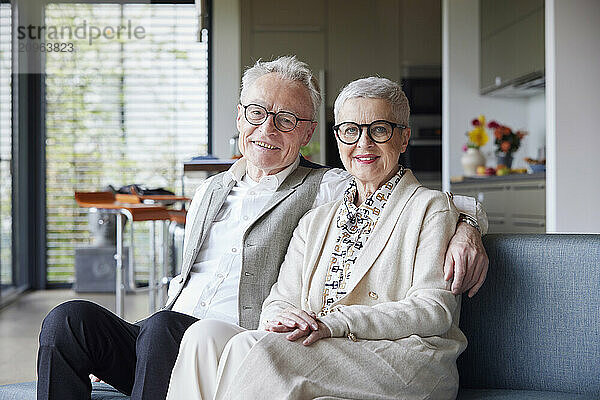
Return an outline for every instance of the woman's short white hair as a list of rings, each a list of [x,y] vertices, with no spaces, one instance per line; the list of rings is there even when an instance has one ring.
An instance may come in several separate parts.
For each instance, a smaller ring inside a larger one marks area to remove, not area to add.
[[[263,61],[259,59],[253,66],[246,69],[243,75],[240,96],[240,103],[245,97],[246,91],[257,79],[264,75],[271,73],[278,73],[282,78],[301,83],[306,87],[309,93],[313,108],[312,118],[316,120],[322,99],[319,85],[317,80],[313,75],[307,64],[297,59],[296,56],[283,56],[271,61]]]
[[[336,123],[343,122],[338,119],[340,111],[346,100],[353,98],[370,98],[387,100],[391,106],[392,112],[397,121],[391,121],[408,126],[410,109],[407,97],[402,90],[401,85],[386,78],[378,77],[369,77],[352,81],[343,88],[335,101],[334,108],[334,114]]]

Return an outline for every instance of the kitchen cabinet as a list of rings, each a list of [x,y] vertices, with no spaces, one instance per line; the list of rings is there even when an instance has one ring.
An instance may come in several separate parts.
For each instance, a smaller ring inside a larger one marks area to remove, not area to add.
[[[544,0],[480,0],[480,89],[483,95],[503,87],[543,76],[545,72],[544,31]]]
[[[483,37],[487,37],[513,24],[517,21],[537,10],[544,7],[544,0],[480,0],[481,33]]]
[[[325,103],[329,119],[335,98],[344,85],[353,80],[363,77],[377,75],[398,81],[414,71],[429,74],[433,71],[439,76],[441,69],[441,2],[437,0],[305,0],[300,2],[296,0],[245,0],[240,2],[241,28],[241,62],[243,68],[253,64],[258,58],[269,59],[282,55],[296,54],[300,59],[308,63],[314,72],[324,71]]]
[[[489,224],[488,233],[545,233],[545,174],[535,174],[533,175],[483,178],[469,178],[462,182],[451,184],[451,191],[455,194],[460,194],[476,198],[482,205],[488,216]]]
[[[290,0],[282,0],[275,2],[267,0],[245,0],[240,2],[241,20],[241,52],[242,70],[254,64],[258,59],[269,60],[278,56],[293,54],[310,65],[316,73],[325,68],[326,52],[326,37],[327,23],[326,18],[327,12],[326,3],[320,0],[305,0],[301,2]]]
[[[439,78],[441,73],[441,0],[276,0],[242,0],[240,4],[241,62],[243,70],[259,59],[268,60],[283,55],[297,55],[299,59],[307,63],[320,80],[324,97],[324,105],[320,113],[318,130],[311,141],[319,142],[321,152],[313,161],[335,165],[338,158],[335,140],[330,130],[333,125],[333,104],[340,90],[349,82],[362,77],[378,75],[400,82],[404,78]]]
[[[400,34],[400,61],[403,68],[403,78],[417,67],[433,67],[430,69],[441,68],[442,48],[442,40],[441,7],[442,1],[436,0],[403,0],[399,2],[400,6],[400,20],[395,23],[399,24]],[[410,77],[431,77],[429,76],[415,76],[412,72]]]
[[[349,82],[358,78],[377,75],[398,81],[401,79],[399,46],[400,40],[399,18],[400,14],[400,2],[396,0],[377,0],[373,1],[353,0],[328,0],[328,7],[329,22],[328,28],[328,76],[326,88],[327,98],[327,106],[331,108],[339,91]]]

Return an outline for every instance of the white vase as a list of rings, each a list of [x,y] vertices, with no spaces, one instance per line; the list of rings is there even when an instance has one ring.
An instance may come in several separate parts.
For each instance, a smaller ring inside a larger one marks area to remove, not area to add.
[[[478,148],[468,148],[461,158],[461,162],[464,172],[464,176],[471,176],[476,175],[476,170],[478,166],[485,166],[486,161],[484,157]]]

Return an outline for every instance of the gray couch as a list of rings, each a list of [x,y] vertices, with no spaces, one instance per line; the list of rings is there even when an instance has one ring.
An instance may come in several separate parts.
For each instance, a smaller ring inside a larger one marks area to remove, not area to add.
[[[600,399],[600,235],[488,235],[483,240],[490,259],[490,266],[486,283],[473,299],[463,296],[460,325],[469,340],[469,345],[458,361],[461,384],[459,399]]]
[[[487,399],[503,400],[508,399],[600,399],[600,235],[488,235],[483,239],[491,262],[486,283],[472,300],[463,296],[460,326],[469,340],[468,348],[458,361],[461,384],[458,400]],[[33,400],[35,396],[35,382],[0,387],[0,400]],[[112,400],[128,398],[107,385],[94,384],[93,400]]]

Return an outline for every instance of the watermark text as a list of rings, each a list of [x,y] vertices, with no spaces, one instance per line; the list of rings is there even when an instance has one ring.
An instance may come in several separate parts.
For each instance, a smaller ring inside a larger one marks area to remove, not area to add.
[[[81,24],[74,26],[65,25],[63,26],[46,25],[40,26],[35,25],[21,26],[17,26],[17,38],[20,40],[28,39],[33,40],[42,40],[63,41],[76,39],[81,40],[87,40],[90,46],[96,40],[103,38],[110,40],[115,39],[135,39],[140,40],[146,38],[146,32],[144,27],[139,25],[133,26],[132,21],[128,20],[126,25],[111,26],[107,25],[102,27],[90,24],[85,19]]]

